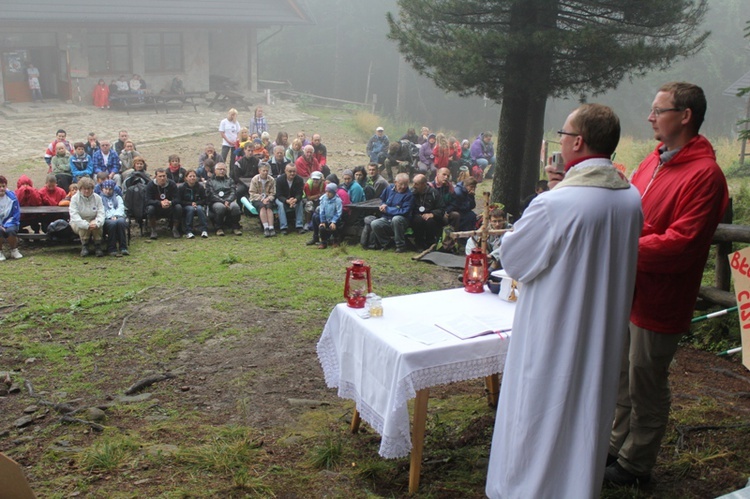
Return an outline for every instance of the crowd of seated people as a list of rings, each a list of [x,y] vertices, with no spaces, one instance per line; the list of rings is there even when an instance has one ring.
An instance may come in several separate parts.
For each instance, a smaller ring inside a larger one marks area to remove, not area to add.
[[[394,249],[398,252],[408,251],[407,231],[413,235],[413,246],[420,251],[438,242],[446,228],[457,232],[476,228],[475,195],[477,180],[471,170],[478,167],[485,176],[491,175],[495,160],[491,133],[484,132],[471,141],[431,132],[428,128],[410,129],[397,141],[391,143],[381,126],[366,145],[370,163],[332,173],[327,150],[320,133],[312,133],[310,142],[302,130],[291,141],[289,132],[278,131],[272,143],[266,118],[259,107],[250,123],[252,129],[228,126],[223,122],[220,133],[223,147],[221,152],[211,143],[204,145],[192,166],[175,153],[151,176],[144,158],[125,130],[120,130],[117,140],[99,139],[92,131],[85,141],[71,143],[61,128],[43,154],[49,166],[44,187],[36,190],[28,177],[22,177],[12,195],[19,206],[70,206],[72,228],[82,239],[82,254],[121,256],[129,254],[127,239],[122,235],[132,211],[128,204],[131,190],[142,192],[142,220],[150,230],[149,238],[158,239],[158,220],[166,220],[173,238],[209,238],[209,223],[218,236],[243,234],[241,220],[243,212],[258,216],[265,237],[288,234],[292,229],[301,234],[312,232],[313,237],[306,243],[322,249],[340,243],[347,223],[362,228],[361,244],[368,249]],[[376,215],[349,221],[349,205],[375,199],[380,201]],[[237,110],[230,110],[227,121],[231,126],[239,122]],[[122,86],[133,83],[121,76],[118,84]],[[8,230],[2,235],[10,242]]]

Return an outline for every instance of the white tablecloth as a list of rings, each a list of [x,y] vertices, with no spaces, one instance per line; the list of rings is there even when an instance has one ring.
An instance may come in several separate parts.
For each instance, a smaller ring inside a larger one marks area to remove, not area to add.
[[[488,311],[501,317],[505,323],[511,324],[515,305],[503,301],[492,293],[472,294],[460,289],[449,290],[388,298],[383,299],[384,317],[363,319],[357,315],[357,310],[342,304],[337,305],[329,317],[317,346],[317,350],[327,385],[332,388],[337,387],[339,397],[353,399],[362,418],[382,436],[379,454],[387,459],[408,456],[411,450],[410,425],[407,401],[415,397],[418,390],[447,383],[488,376],[502,371],[509,343],[509,337],[494,334],[462,340],[434,326],[435,339],[443,340],[428,346],[407,336],[398,330],[406,324],[432,325],[447,314],[486,315]]]

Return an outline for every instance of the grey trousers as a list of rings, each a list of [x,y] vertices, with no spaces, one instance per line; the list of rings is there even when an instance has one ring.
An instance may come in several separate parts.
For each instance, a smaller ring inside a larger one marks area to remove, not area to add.
[[[675,354],[682,334],[662,334],[647,330],[630,323],[622,363],[615,416],[610,441],[609,455],[618,456],[618,463],[630,473],[641,476],[650,474],[655,463],[666,428],[669,414],[671,397],[668,378],[670,365]]]

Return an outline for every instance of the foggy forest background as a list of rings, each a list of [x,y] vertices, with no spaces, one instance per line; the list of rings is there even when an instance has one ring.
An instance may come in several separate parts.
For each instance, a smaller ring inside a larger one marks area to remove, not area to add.
[[[295,90],[316,95],[360,102],[371,102],[373,93],[377,95],[376,113],[430,128],[456,131],[463,137],[472,137],[485,130],[497,131],[501,106],[480,96],[463,98],[439,89],[429,79],[419,75],[401,59],[396,43],[387,39],[386,12],[398,13],[397,0],[306,0],[317,24],[312,26],[276,28],[261,31],[259,35],[259,78],[265,80],[290,81]],[[676,61],[668,71],[650,73],[646,77],[622,82],[617,89],[599,96],[583,96],[590,102],[600,102],[612,106],[621,118],[624,133],[642,139],[651,138],[651,130],[645,121],[657,88],[667,81],[680,80],[693,82],[703,87],[707,95],[709,108],[702,132],[711,137],[723,136],[736,137],[736,121],[745,115],[746,100],[722,94],[726,89],[750,70],[750,39],[742,37],[745,24],[750,18],[750,0],[708,0],[709,10],[702,28],[712,32],[705,49],[693,58]],[[575,95],[566,100],[550,100],[544,120],[546,130],[557,129],[571,110],[576,107],[581,96]],[[393,137],[402,135],[406,130],[386,131]],[[404,90],[398,97],[399,72]]]

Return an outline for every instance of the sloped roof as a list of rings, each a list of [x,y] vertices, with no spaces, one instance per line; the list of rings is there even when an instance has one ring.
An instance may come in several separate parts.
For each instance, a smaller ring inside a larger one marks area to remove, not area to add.
[[[112,23],[120,24],[131,23],[133,28],[151,24],[214,25],[252,25],[256,26],[313,24],[314,20],[305,0],[67,0],[63,3],[51,0],[0,0],[0,23],[18,23],[48,21],[67,24]]]
[[[738,96],[737,93],[740,89],[750,87],[750,71],[749,71],[735,82],[728,88],[723,92],[723,95],[734,97]]]

